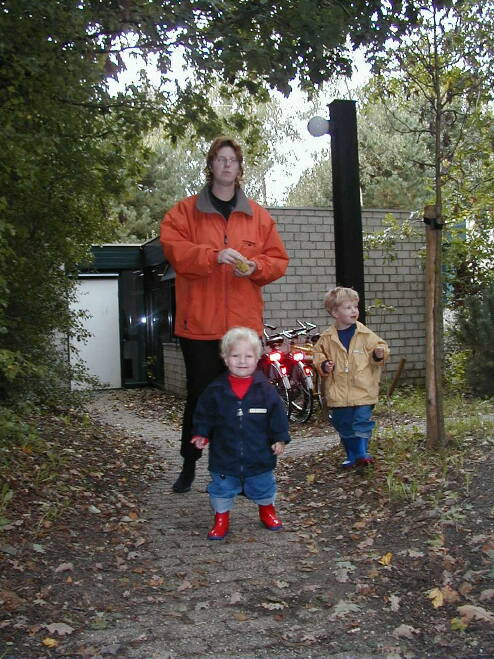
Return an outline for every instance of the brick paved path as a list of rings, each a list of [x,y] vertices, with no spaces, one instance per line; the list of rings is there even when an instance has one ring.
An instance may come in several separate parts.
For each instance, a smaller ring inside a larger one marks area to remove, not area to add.
[[[344,585],[335,583],[331,568],[338,556],[330,541],[316,551],[307,549],[307,534],[290,501],[282,495],[287,484],[280,483],[278,507],[285,529],[275,534],[261,527],[255,504],[239,496],[232,514],[232,531],[223,542],[211,542],[205,537],[213,519],[205,489],[208,479],[206,458],[201,459],[191,493],[173,494],[171,487],[180,468],[179,432],[156,420],[146,421],[124,408],[125,392],[99,392],[91,406],[93,417],[136,435],[158,447],[166,468],[165,478],[152,486],[147,503],[147,515],[154,546],[147,551],[165,582],[165,596],[160,604],[141,604],[133,613],[118,620],[113,628],[89,633],[85,641],[118,656],[160,659],[234,659],[314,657],[336,657],[324,653],[325,641],[331,633],[327,609],[314,603],[314,594],[319,593],[323,598],[325,589],[340,589],[343,598],[346,594]],[[324,436],[294,439],[284,455],[302,458],[307,454],[324,450],[337,442],[336,436],[329,432]],[[324,573],[327,584],[321,583],[321,560],[325,566]],[[356,655],[339,654],[339,659]]]

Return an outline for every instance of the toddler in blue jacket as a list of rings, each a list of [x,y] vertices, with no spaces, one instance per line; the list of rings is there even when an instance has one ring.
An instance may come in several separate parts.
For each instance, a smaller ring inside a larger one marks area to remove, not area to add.
[[[276,531],[282,529],[282,524],[275,511],[276,482],[274,472],[278,456],[283,453],[285,444],[290,441],[287,416],[280,398],[274,387],[257,368],[262,349],[260,339],[252,329],[237,326],[226,333],[221,342],[221,354],[226,364],[228,371],[216,378],[200,396],[194,415],[192,443],[200,450],[209,444],[208,468],[211,476],[207,489],[215,516],[215,524],[208,534],[209,540],[222,540],[228,532],[230,511],[237,495],[243,493],[258,505],[260,520],[268,530]]]

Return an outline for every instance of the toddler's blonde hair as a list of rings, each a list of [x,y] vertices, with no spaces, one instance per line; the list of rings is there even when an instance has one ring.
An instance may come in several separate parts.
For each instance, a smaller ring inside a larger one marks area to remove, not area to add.
[[[355,289],[343,287],[335,287],[327,292],[324,298],[324,306],[327,312],[331,314],[345,301],[349,300],[358,303],[359,301],[359,296]]]
[[[220,347],[221,356],[224,360],[229,356],[234,344],[240,341],[244,341],[250,344],[259,360],[262,352],[262,344],[256,332],[250,328],[244,327],[235,327],[226,332],[221,341],[221,349]]]

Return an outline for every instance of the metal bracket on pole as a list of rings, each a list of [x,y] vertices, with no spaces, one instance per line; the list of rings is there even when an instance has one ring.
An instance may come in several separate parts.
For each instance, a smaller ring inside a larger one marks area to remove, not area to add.
[[[437,210],[436,205],[428,205],[424,207],[424,212],[423,219],[424,223],[428,225],[431,229],[436,230],[441,230],[445,224],[441,222],[438,222],[437,217]]]

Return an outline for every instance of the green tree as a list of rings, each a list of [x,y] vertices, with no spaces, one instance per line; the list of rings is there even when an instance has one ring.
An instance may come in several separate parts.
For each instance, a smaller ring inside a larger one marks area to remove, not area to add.
[[[49,0],[3,0],[0,15],[0,107],[1,111],[0,228],[0,388],[3,395],[14,398],[38,388],[46,398],[45,378],[54,373],[51,339],[54,332],[71,330],[71,320],[66,310],[72,284],[67,276],[86,256],[90,243],[110,238],[113,228],[108,221],[111,207],[129,192],[129,182],[141,176],[142,135],[159,126],[172,143],[192,130],[208,138],[225,130],[246,129],[245,117],[241,111],[223,120],[213,108],[204,90],[219,83],[222,98],[245,95],[266,99],[269,86],[288,94],[291,80],[298,74],[301,86],[308,88],[337,73],[350,72],[349,49],[362,44],[383,43],[390,31],[405,31],[416,20],[418,4],[412,1],[396,4],[362,1],[323,5],[315,0],[296,0],[275,4],[262,0],[210,0],[173,2],[126,0]],[[124,66],[124,52],[156,57],[162,76],[160,89],[152,89],[145,75],[115,95],[109,93],[108,80],[117,76]],[[180,50],[192,73],[184,83],[175,82],[172,70],[172,55]]]
[[[424,172],[431,182],[431,194],[429,204],[426,208],[426,277],[427,283],[426,306],[426,379],[428,440],[431,446],[439,447],[445,444],[442,398],[442,367],[443,357],[442,276],[443,255],[441,226],[457,223],[459,196],[453,192],[448,196],[463,149],[467,145],[469,132],[478,125],[482,110],[491,99],[493,76],[493,5],[467,0],[445,7],[439,2],[426,3],[421,13],[420,26],[413,34],[374,58],[374,67],[377,73],[376,89],[383,101],[404,94],[408,104],[416,111],[417,123],[406,130],[427,139],[431,159],[424,164]]]
[[[424,174],[425,163],[428,159],[427,144],[410,131],[405,132],[401,131],[402,126],[412,127],[416,122],[415,114],[403,105],[403,99],[393,99],[393,113],[390,117],[389,100],[385,106],[372,92],[372,82],[368,87],[356,92],[358,103],[358,125],[360,178],[363,206],[369,208],[406,209],[415,210],[423,206],[427,195],[427,180]],[[326,206],[332,204],[331,165],[330,152],[328,148],[318,154],[312,167],[304,172],[299,181],[288,191],[287,204],[301,206],[305,205]]]

